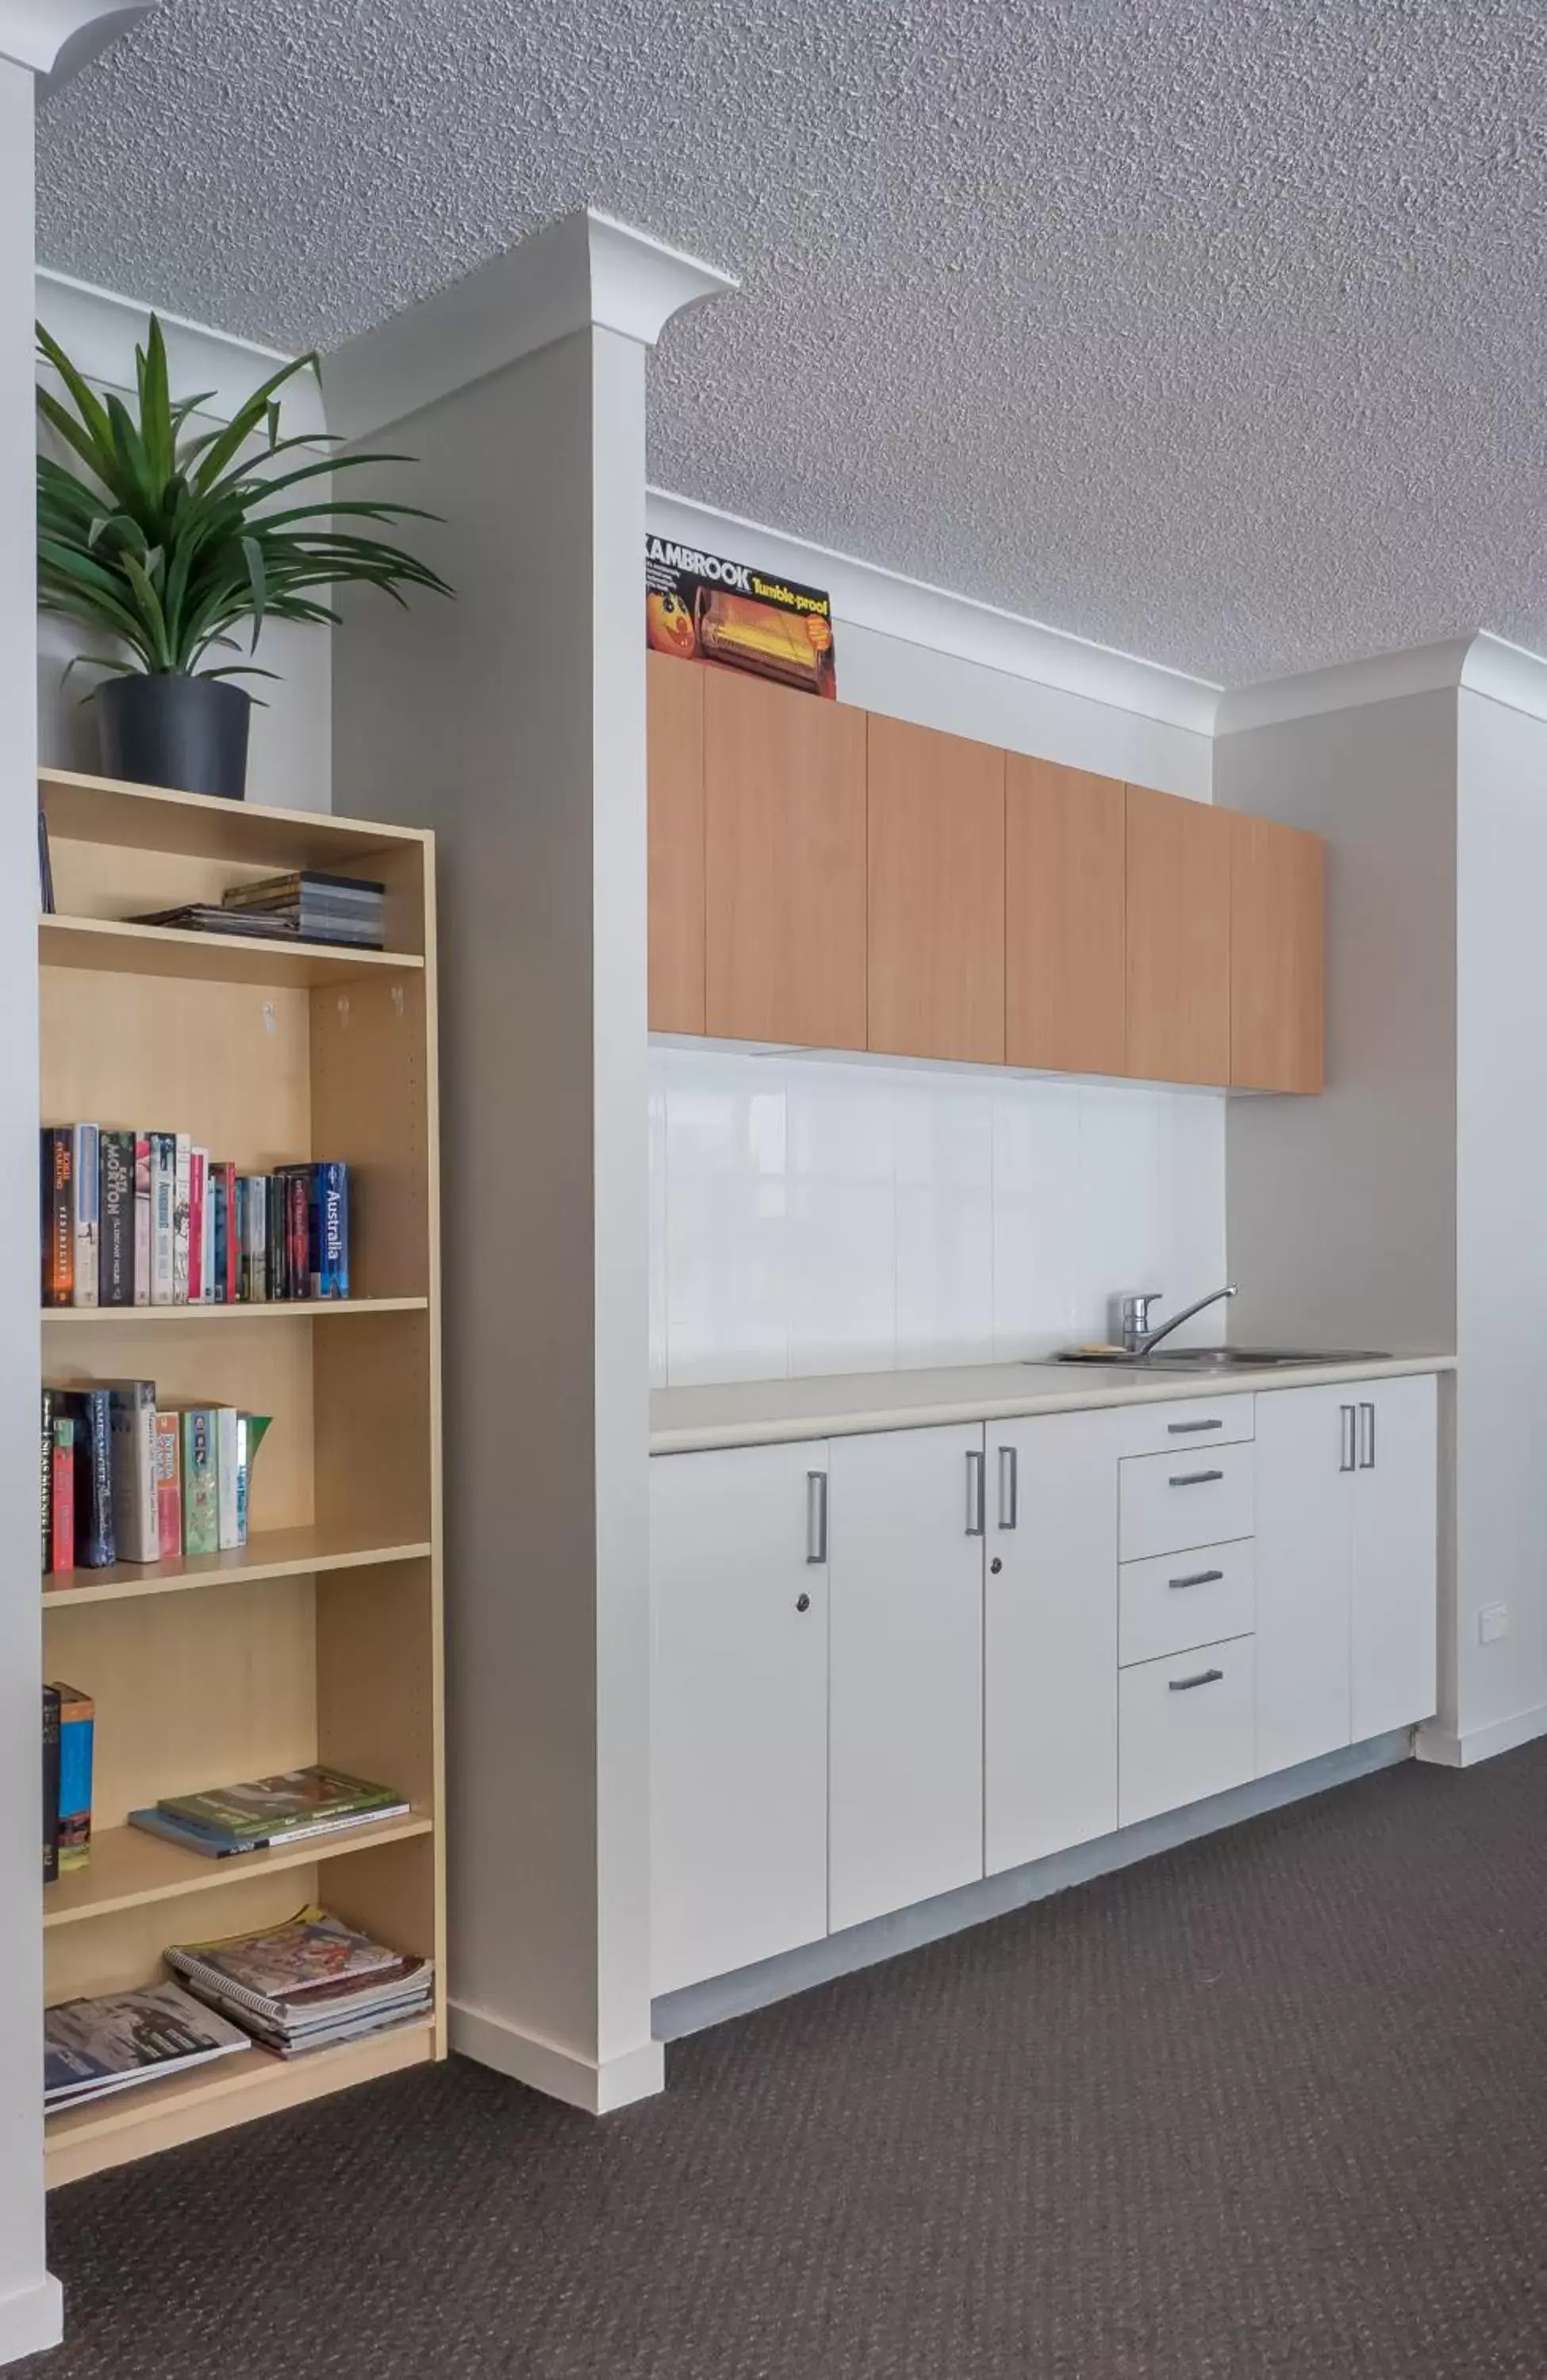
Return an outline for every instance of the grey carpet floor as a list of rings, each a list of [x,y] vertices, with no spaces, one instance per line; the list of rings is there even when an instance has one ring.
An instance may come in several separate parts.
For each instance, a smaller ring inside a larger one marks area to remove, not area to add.
[[[22,2368],[31,2380],[1542,2380],[1547,2349],[1547,1745],[1456,1775],[1406,1765],[677,2046],[664,2097],[595,2124],[463,2061],[362,2087],[350,2095],[76,2185],[52,2201],[51,2258],[67,2291],[67,2346]]]

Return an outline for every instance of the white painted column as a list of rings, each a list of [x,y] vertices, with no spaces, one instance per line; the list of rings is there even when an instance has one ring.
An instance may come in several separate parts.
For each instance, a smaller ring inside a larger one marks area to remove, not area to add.
[[[662,2051],[650,2036],[645,690],[641,606],[645,473],[645,349],[677,306],[727,285],[709,270],[588,212],[565,219],[461,284],[342,350],[324,378],[333,425],[419,457],[412,494],[445,517],[422,546],[457,590],[455,604],[420,597],[408,614],[361,597],[335,638],[334,784],[337,809],[429,824],[438,834],[441,953],[451,1999],[457,2048],[595,2113],[661,2088]]]

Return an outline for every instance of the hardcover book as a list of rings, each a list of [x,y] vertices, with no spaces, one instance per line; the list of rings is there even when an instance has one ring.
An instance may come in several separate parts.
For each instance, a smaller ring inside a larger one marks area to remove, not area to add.
[[[133,1303],[138,1305],[151,1303],[152,1255],[152,1189],[151,1138],[148,1133],[138,1133],[134,1138],[134,1215]]]
[[[182,1414],[183,1551],[189,1555],[212,1554],[219,1550],[218,1480],[214,1411],[210,1408],[191,1408]]]
[[[52,1475],[52,1527],[49,1568],[55,1573],[70,1572],[76,1565],[75,1514],[75,1422],[67,1415],[56,1415],[53,1425]]]
[[[43,1881],[46,1884],[55,1881],[59,1872],[58,1816],[59,1813],[60,1715],[61,1702],[58,1687],[45,1683],[42,1689],[43,1759]]]
[[[151,1301],[158,1305],[175,1303],[177,1218],[177,1140],[174,1135],[153,1131],[150,1135],[152,1211],[152,1245]]]
[[[177,1412],[156,1412],[155,1420],[154,1454],[158,1553],[161,1560],[171,1560],[183,1552],[180,1444],[180,1416]]]
[[[93,1123],[77,1123],[73,1126],[74,1269],[72,1302],[78,1307],[97,1305],[99,1288],[99,1236],[100,1157],[98,1127]]]
[[[71,1127],[43,1127],[41,1137],[43,1181],[43,1303],[51,1308],[73,1305],[75,1228],[73,1183],[74,1136]]]
[[[239,1520],[240,1416],[235,1408],[222,1406],[214,1410],[216,1443],[218,1538],[220,1550],[235,1549],[243,1542]]]
[[[150,1563],[160,1558],[156,1476],[156,1416],[154,1382],[141,1380],[109,1383],[113,1509],[117,1559]]]
[[[199,1148],[190,1148],[189,1163],[189,1275],[187,1294],[189,1303],[203,1303],[203,1248],[205,1186],[207,1153]]]
[[[256,1303],[267,1302],[271,1294],[268,1267],[267,1177],[261,1175],[243,1176],[239,1186],[242,1196],[242,1293],[245,1300]]]
[[[172,1304],[186,1304],[189,1301],[190,1184],[192,1148],[189,1135],[174,1135],[175,1185],[173,1208]]]
[[[84,1567],[106,1567],[117,1560],[113,1512],[110,1393],[104,1386],[56,1392],[57,1407],[74,1422],[74,1511],[77,1562]]]
[[[81,1869],[89,1864],[91,1829],[94,1704],[91,1696],[65,1683],[56,1683],[60,1703],[58,1820],[58,1858],[61,1874]]]
[[[51,1389],[43,1387],[41,1400],[41,1487],[42,1568],[45,1573],[53,1568],[53,1510],[55,1447],[54,1443],[55,1395]]]
[[[99,1137],[99,1303],[105,1307],[128,1306],[135,1302],[134,1254],[135,1224],[134,1161],[135,1135],[127,1132],[103,1131]]]

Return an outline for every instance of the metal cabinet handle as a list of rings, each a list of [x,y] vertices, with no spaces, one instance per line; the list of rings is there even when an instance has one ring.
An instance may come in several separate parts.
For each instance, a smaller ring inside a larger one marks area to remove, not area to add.
[[[1226,1573],[1218,1569],[1211,1569],[1168,1580],[1168,1587],[1172,1590],[1180,1590],[1223,1581]]]
[[[1359,1447],[1358,1468],[1363,1469],[1374,1469],[1376,1462],[1375,1406],[1373,1402],[1366,1401],[1359,1403]]]
[[[998,1451],[999,1471],[998,1496],[998,1527],[1003,1531],[1016,1530],[1018,1525],[1018,1450],[1013,1446],[1001,1446]]]
[[[1225,1475],[1222,1469],[1212,1469],[1189,1474],[1170,1475],[1168,1485],[1173,1488],[1179,1488],[1222,1481]]]
[[[1218,1430],[1224,1427],[1223,1418],[1216,1417],[1166,1425],[1168,1434],[1193,1434]]]
[[[981,1451],[968,1451],[966,1456],[967,1499],[966,1534],[971,1536],[983,1536],[986,1525],[986,1502],[985,1457]]]
[[[1340,1404],[1340,1473],[1352,1472],[1356,1466],[1355,1439],[1356,1416],[1354,1404],[1349,1403]]]
[[[1168,1682],[1168,1690],[1173,1693],[1189,1690],[1223,1680],[1224,1673],[1216,1667],[1188,1678]]]
[[[806,1560],[809,1565],[823,1565],[828,1560],[828,1475],[825,1471],[812,1470],[807,1474],[807,1545]]]

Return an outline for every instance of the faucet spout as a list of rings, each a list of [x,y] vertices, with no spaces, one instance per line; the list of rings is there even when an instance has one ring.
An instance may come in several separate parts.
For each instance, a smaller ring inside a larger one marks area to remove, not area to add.
[[[1231,1283],[1205,1295],[1184,1308],[1157,1330],[1145,1333],[1133,1351],[1140,1358],[1148,1356],[1155,1348],[1182,1324],[1215,1303],[1233,1298],[1237,1293],[1238,1285]]]

